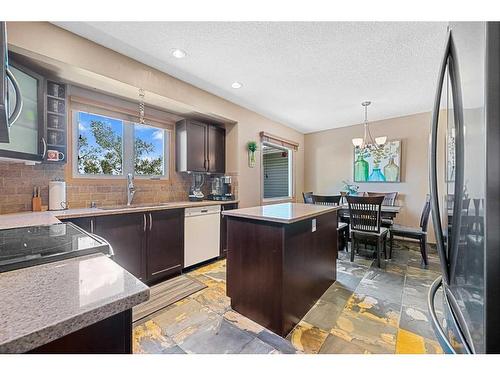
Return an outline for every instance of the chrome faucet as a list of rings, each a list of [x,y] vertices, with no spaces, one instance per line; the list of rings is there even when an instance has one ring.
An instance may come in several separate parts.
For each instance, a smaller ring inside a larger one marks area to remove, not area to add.
[[[134,178],[132,174],[130,172],[127,176],[127,206],[130,206],[132,202],[136,189],[133,182]]]

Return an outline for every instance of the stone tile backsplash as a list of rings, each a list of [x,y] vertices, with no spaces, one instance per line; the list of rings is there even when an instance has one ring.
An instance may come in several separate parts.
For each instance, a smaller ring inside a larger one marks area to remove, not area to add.
[[[48,205],[48,183],[54,179],[64,179],[65,169],[63,165],[40,164],[33,166],[29,166],[22,164],[0,162],[0,214],[31,211],[33,186],[41,186],[42,205]],[[126,204],[126,180],[114,181],[97,180],[90,182],[86,181],[78,182],[73,179],[71,183],[67,183],[67,198],[70,208],[76,208],[89,207],[92,200],[99,206]],[[135,179],[136,191],[133,203],[158,203],[176,201],[184,201],[188,199],[188,193],[191,182],[191,176],[175,172],[171,172],[170,180],[160,181]],[[203,188],[204,195],[210,193],[211,180],[207,179]],[[233,189],[236,196],[238,191],[237,177],[233,174]]]

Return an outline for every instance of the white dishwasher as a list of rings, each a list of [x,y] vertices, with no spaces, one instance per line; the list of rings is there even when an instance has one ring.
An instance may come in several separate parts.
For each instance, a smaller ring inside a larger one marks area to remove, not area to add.
[[[213,205],[211,206],[185,208],[184,248],[184,267],[188,267],[219,256],[220,254],[220,219],[221,205]]]

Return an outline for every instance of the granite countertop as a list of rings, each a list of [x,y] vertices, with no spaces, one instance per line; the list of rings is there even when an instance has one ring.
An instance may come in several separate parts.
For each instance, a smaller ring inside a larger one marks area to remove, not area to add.
[[[288,224],[300,221],[334,211],[338,211],[342,207],[336,206],[317,205],[297,203],[281,203],[283,204],[278,204],[223,211],[222,214],[226,216],[240,217],[258,220]]]
[[[65,219],[79,217],[87,217],[109,215],[138,212],[193,207],[238,203],[238,200],[226,201],[207,201],[194,202],[188,201],[172,202],[160,204],[143,205],[128,207],[119,207],[111,209],[95,208],[80,208],[57,211],[31,212],[26,212],[11,214],[0,215],[0,229],[14,228],[28,226],[48,225],[52,224],[59,223],[61,219]]]
[[[0,279],[0,353],[19,353],[28,351],[133,307],[149,299],[149,288],[135,277],[104,255],[95,254],[2,273]]]

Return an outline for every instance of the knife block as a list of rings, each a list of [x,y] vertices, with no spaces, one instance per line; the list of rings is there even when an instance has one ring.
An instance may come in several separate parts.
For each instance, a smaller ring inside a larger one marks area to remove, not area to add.
[[[32,211],[34,212],[38,212],[42,210],[41,208],[42,204],[41,197],[33,197],[32,200]]]

